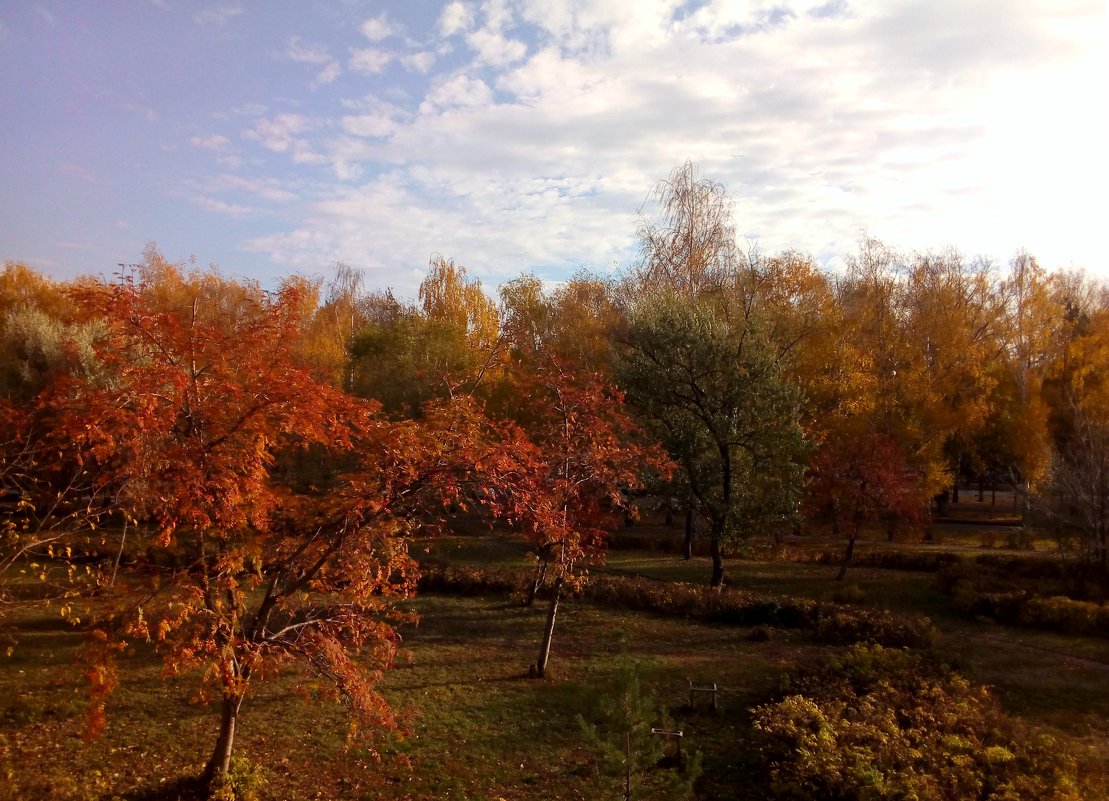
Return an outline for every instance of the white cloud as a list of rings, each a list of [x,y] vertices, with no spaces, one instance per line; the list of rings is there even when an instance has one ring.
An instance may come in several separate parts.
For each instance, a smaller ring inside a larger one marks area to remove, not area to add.
[[[371,75],[382,73],[394,56],[390,52],[374,48],[364,48],[353,50],[347,67],[352,71],[358,73]]]
[[[197,196],[192,198],[193,202],[202,208],[209,211],[233,218],[239,219],[251,216],[257,213],[256,209],[251,207],[238,204],[230,203],[217,199],[204,196]]]
[[[294,163],[305,165],[320,165],[328,163],[328,158],[315,151],[308,142],[302,139],[299,139],[292,142],[292,158]]]
[[[301,42],[300,37],[294,36],[289,41],[285,53],[288,58],[297,62],[319,65],[326,64],[332,60],[326,48],[318,45],[307,45]]]
[[[342,73],[342,69],[337,61],[332,61],[325,66],[316,76],[312,84],[313,88],[333,83]]]
[[[430,71],[436,60],[436,54],[429,51],[418,51],[420,52],[408,53],[400,57],[401,64],[407,69],[414,72],[425,74]]]
[[[1062,233],[1083,252],[1097,253],[1098,204],[1063,201],[1076,196],[1098,197],[1105,167],[1096,164],[1106,133],[1094,98],[1105,97],[1104,48],[1090,32],[1092,11],[1075,19],[1027,0],[985,0],[971,8],[954,0],[833,3],[648,0],[524,0],[478,4],[448,3],[437,20],[437,34],[458,38],[449,57],[406,42],[407,52],[371,48],[352,52],[350,70],[379,75],[392,60],[430,77],[402,76],[377,98],[349,100],[327,120],[288,115],[259,120],[245,136],[302,164],[329,164],[336,178],[297,194],[327,200],[289,205],[291,221],[283,232],[251,239],[248,247],[290,267],[313,267],[333,258],[371,266],[374,281],[413,294],[430,252],[440,251],[466,264],[490,286],[525,269],[571,272],[582,264],[598,270],[634,259],[636,213],[655,182],[689,157],[734,196],[739,234],[767,253],[797,247],[832,265],[853,251],[863,230],[909,249],[955,244],[969,254],[989,253],[1004,261],[1019,244],[1037,250],[1046,229]]]
[[[492,90],[480,79],[460,73],[435,80],[420,106],[421,113],[430,114],[443,109],[486,107],[491,105],[493,98]]]
[[[230,140],[226,137],[218,134],[207,136],[192,136],[188,141],[191,146],[198,148],[215,151],[219,151],[225,149],[230,144]]]
[[[373,42],[379,42],[391,36],[399,35],[403,33],[403,28],[399,25],[389,20],[387,13],[383,13],[375,17],[367,19],[360,25],[360,30],[365,37]]]
[[[296,137],[309,129],[310,124],[307,118],[301,115],[289,113],[277,114],[273,119],[264,119],[258,122],[254,128],[244,131],[242,135],[244,139],[258,142],[268,149],[275,152],[288,152],[297,141]]]
[[[194,22],[201,25],[211,25],[219,27],[225,26],[232,20],[244,14],[244,9],[238,5],[225,5],[212,7],[195,12],[192,17]]]
[[[293,61],[323,67],[316,74],[310,85],[313,90],[322,86],[333,83],[342,73],[342,69],[337,60],[333,59],[327,48],[320,45],[306,44],[301,41],[300,37],[295,36],[290,39],[285,51],[285,56]]]
[[[447,37],[470,30],[474,23],[473,10],[470,4],[456,0],[445,6],[440,14],[437,24],[437,28],[441,36]]]
[[[344,132],[357,137],[369,137],[384,138],[395,132],[399,127],[397,121],[386,115],[366,114],[362,115],[343,116],[341,120],[341,126]]]
[[[489,28],[483,28],[469,34],[466,39],[468,45],[477,52],[479,62],[495,66],[504,66],[518,61],[523,58],[527,50],[526,45],[521,41],[509,38]]]
[[[221,174],[211,181],[206,183],[205,190],[210,193],[215,192],[242,192],[273,203],[286,203],[295,199],[299,196],[289,189],[282,186],[277,179],[250,178],[231,174]]]

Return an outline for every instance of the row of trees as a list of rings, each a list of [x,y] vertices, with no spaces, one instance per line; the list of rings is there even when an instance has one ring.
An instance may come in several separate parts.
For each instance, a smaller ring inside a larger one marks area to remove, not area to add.
[[[708,525],[714,587],[723,584],[725,550],[751,532],[793,529],[804,520],[829,522],[852,541],[870,520],[917,521],[932,496],[968,475],[1009,477],[1066,523],[1105,567],[1109,297],[1079,276],[1048,274],[1023,253],[1003,272],[950,251],[905,256],[868,239],[839,276],[828,275],[801,253],[766,256],[738,248],[727,194],[686,164],[657,187],[657,215],[641,223],[642,259],[617,279],[581,274],[550,290],[529,274],[504,284],[496,304],[463,267],[436,256],[414,303],[362,288],[358,271],[341,266],[332,282],[292,276],[277,291],[169,264],[152,248],[132,276],[58,283],[13,263],[1,274],[0,475],[10,502],[1,569],[51,564],[68,612],[93,621],[89,652],[94,711],[114,684],[112,656],[130,639],[150,639],[173,671],[199,668],[223,712],[207,778],[227,773],[237,717],[252,684],[298,659],[313,677],[329,680],[369,730],[395,724],[373,687],[372,671],[387,668],[417,571],[405,548],[412,527],[434,526],[448,506],[477,506],[532,535],[551,605],[535,673],[543,675],[563,587],[580,579],[579,565],[601,555],[613,515],[641,488],[682,502]],[[99,594],[95,606],[80,608],[89,588]]]

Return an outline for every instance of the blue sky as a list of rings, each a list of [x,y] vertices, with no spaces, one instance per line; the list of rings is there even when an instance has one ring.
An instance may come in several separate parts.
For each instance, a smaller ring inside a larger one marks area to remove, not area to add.
[[[1105,256],[1106,14],[1103,0],[779,0],[548,0],[346,2],[342,0],[43,2],[0,5],[0,108],[4,108],[0,172],[0,259],[22,261],[58,278],[113,272],[117,263],[139,261],[146,242],[155,242],[167,257],[271,282],[292,272],[329,275],[337,260],[365,269],[367,284],[412,297],[433,253],[452,257],[491,288],[527,270],[555,282],[582,268],[605,272],[634,262],[637,214],[654,184],[687,159],[729,189],[742,238],[767,253],[798,248],[834,269],[866,233],[906,250],[952,247],[1004,263],[1023,246],[1049,268],[1078,268],[1109,277]]]

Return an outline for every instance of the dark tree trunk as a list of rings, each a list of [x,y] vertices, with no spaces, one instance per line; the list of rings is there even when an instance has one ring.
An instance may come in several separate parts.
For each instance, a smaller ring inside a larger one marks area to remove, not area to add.
[[[693,556],[693,544],[695,532],[694,521],[694,511],[692,505],[688,505],[685,519],[684,544],[684,560],[691,560]]]
[[[719,535],[714,532],[710,544],[710,550],[712,561],[712,573],[710,581],[710,587],[720,589],[723,585],[725,575],[721,545]]]
[[[852,558],[857,535],[853,534],[849,537],[847,546],[844,553],[840,568],[835,578],[836,582],[844,579],[849,565]]]
[[[550,650],[555,626],[563,581],[563,577],[559,576],[554,583],[553,592],[550,603],[538,660],[535,666],[534,675],[539,678],[543,678],[545,674],[545,669],[549,659]]]
[[[237,718],[243,700],[243,696],[225,696],[222,702],[220,730],[214,750],[205,768],[202,778],[205,785],[210,785],[218,776],[228,774],[230,767],[230,761],[233,748]]]
[[[673,504],[668,496],[664,503],[665,525],[669,527],[673,524],[674,511]]]

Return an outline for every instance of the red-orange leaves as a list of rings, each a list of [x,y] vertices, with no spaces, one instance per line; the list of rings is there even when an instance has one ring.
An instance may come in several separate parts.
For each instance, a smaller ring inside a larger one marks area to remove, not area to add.
[[[200,667],[211,695],[222,699],[221,733],[207,771],[210,776],[226,769],[237,715],[253,681],[272,673],[287,659],[300,659],[334,682],[354,712],[374,727],[395,723],[372,686],[372,675],[390,663],[395,645],[394,624],[406,616],[393,606],[414,591],[416,571],[401,535],[421,504],[458,490],[457,468],[471,451],[465,440],[476,425],[474,413],[435,412],[423,423],[391,423],[377,417],[377,403],[353,399],[317,380],[293,358],[304,287],[291,283],[274,295],[246,286],[233,291],[212,276],[178,277],[170,293],[143,282],[83,287],[73,295],[88,315],[102,319],[106,331],[94,346],[104,368],[98,380],[61,380],[44,402],[57,421],[57,446],[83,460],[114,508],[142,523],[115,589],[116,637],[150,637],[163,656],[167,673]],[[112,682],[102,659],[90,670],[97,727]],[[161,576],[154,593],[140,576]]]

